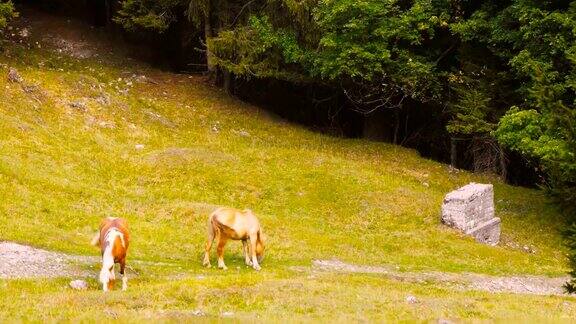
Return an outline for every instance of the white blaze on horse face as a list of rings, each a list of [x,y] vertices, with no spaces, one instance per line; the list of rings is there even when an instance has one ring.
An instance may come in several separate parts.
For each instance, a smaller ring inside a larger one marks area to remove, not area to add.
[[[115,280],[114,269],[114,258],[112,254],[113,249],[116,237],[119,237],[121,241],[123,246],[125,246],[124,237],[122,233],[115,228],[111,228],[106,234],[104,239],[106,248],[102,256],[102,267],[100,273],[99,279],[103,286],[103,290],[106,291],[108,290],[108,284],[111,280]]]

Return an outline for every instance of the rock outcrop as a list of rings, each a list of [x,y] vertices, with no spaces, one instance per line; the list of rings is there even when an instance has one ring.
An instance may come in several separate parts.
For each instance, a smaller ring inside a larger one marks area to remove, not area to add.
[[[442,207],[442,222],[446,225],[460,229],[465,233],[474,237],[478,242],[490,245],[497,245],[500,237],[500,219],[495,216],[493,186],[490,184],[483,184],[471,183],[467,185],[449,193],[445,196]]]

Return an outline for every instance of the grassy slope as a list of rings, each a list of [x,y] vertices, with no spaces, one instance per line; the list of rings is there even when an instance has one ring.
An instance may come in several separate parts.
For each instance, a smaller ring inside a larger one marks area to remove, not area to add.
[[[130,253],[132,258],[173,263],[177,267],[137,268],[142,275],[132,281],[128,294],[114,293],[104,297],[97,291],[81,293],[68,291],[65,280],[29,281],[0,281],[0,316],[87,319],[131,316],[173,318],[187,315],[179,310],[202,309],[211,314],[229,310],[244,318],[293,316],[297,319],[329,318],[384,319],[484,318],[574,316],[576,309],[571,299],[454,291],[431,283],[420,285],[396,282],[375,276],[326,274],[310,276],[289,270],[292,265],[309,265],[314,258],[337,258],[354,263],[398,265],[401,269],[500,274],[562,274],[567,270],[557,224],[558,216],[541,192],[504,185],[492,177],[450,172],[445,165],[423,159],[413,151],[386,144],[327,137],[268,117],[260,110],[230,98],[194,77],[165,73],[116,57],[78,60],[42,49],[27,50],[12,44],[0,62],[18,68],[27,83],[39,86],[28,93],[0,77],[0,201],[0,240],[12,240],[46,248],[80,254],[97,254],[88,243],[100,219],[111,214],[128,218],[134,235]],[[218,204],[253,209],[261,218],[269,247],[261,274],[242,267],[239,246],[230,244],[226,258],[233,271],[203,270],[200,263],[207,214]],[[503,244],[497,247],[483,246],[439,224],[439,207],[445,193],[471,181],[494,183],[498,216],[502,218]],[[160,83],[126,83],[127,75],[144,74]],[[417,294],[422,303],[413,306],[403,302],[407,293]],[[87,112],[68,106],[69,101],[86,101]],[[111,105],[103,105],[94,100],[103,92],[111,97]],[[536,249],[535,255],[522,251],[523,245]],[[144,150],[135,149],[135,144],[144,144]],[[127,95],[116,90],[129,88]]]

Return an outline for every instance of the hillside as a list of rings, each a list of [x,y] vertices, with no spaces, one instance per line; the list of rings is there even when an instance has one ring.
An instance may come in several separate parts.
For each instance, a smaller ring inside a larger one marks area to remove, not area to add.
[[[416,152],[387,144],[325,136],[282,121],[260,109],[230,98],[200,77],[163,72],[129,58],[123,51],[111,51],[105,35],[72,21],[56,20],[40,15],[33,21],[19,20],[0,60],[4,76],[14,67],[22,77],[22,83],[0,78],[0,212],[0,241],[11,241],[66,253],[97,256],[99,252],[88,244],[101,218],[112,215],[128,218],[134,235],[129,258],[147,262],[134,264],[128,293],[116,291],[105,296],[97,289],[96,275],[89,279],[90,291],[75,292],[66,287],[71,278],[0,281],[0,318],[20,318],[41,320],[138,319],[180,320],[196,315],[195,309],[215,318],[228,311],[237,319],[347,320],[418,319],[544,319],[575,318],[576,304],[572,298],[472,291],[432,281],[405,281],[378,274],[315,272],[311,266],[314,259],[336,259],[353,264],[388,266],[403,272],[473,273],[504,276],[517,275],[561,276],[567,272],[558,213],[540,191],[508,186],[493,177],[451,170],[446,165],[421,158]],[[238,242],[230,244],[226,251],[227,272],[201,267],[207,213],[221,205],[252,209],[261,219],[268,249],[261,273],[244,267]],[[440,224],[439,210],[444,194],[471,181],[494,183],[498,218],[502,219],[502,243],[496,247],[484,246]],[[406,303],[407,295],[417,296],[417,304]]]

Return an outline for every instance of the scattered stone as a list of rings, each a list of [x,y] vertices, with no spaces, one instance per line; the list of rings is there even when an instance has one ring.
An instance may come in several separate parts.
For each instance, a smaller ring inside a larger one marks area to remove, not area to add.
[[[241,129],[243,130],[241,130],[236,133],[240,136],[244,137],[248,137],[250,136],[249,132],[246,132],[248,131]]]
[[[167,127],[171,128],[175,128],[176,126],[176,124],[170,120],[155,112],[149,110],[145,110],[144,113],[149,116],[149,117],[155,121],[156,121]]]
[[[497,245],[500,238],[500,218],[494,217],[494,201],[493,186],[490,184],[483,184],[471,183],[467,185],[449,193],[445,196],[442,207],[441,220],[446,225],[460,229],[466,234],[474,237],[478,242],[490,245]]]
[[[26,38],[30,35],[29,30],[27,28],[23,28],[23,29],[19,31],[18,35],[21,37]]]
[[[229,311],[225,312],[224,312],[220,315],[223,317],[230,317],[234,316],[234,313]]]
[[[85,112],[88,110],[87,104],[81,101],[72,101],[74,102],[69,102],[68,105],[72,108],[78,109],[79,110]]]
[[[158,84],[158,82],[144,75],[138,75],[134,74],[131,76],[131,80],[138,83],[145,83]]]
[[[77,41],[64,39],[59,36],[48,35],[41,40],[45,43],[52,45],[56,50],[59,53],[65,54],[71,57],[79,59],[85,59],[90,57],[95,56],[95,54],[89,43],[82,41]]]
[[[96,97],[95,100],[98,103],[104,106],[107,106],[111,104],[111,100],[109,96],[107,94],[103,93],[102,93]]]
[[[195,310],[191,312],[191,315],[196,316],[205,316],[206,314],[201,310]]]
[[[418,301],[416,297],[411,295],[410,295],[406,297],[406,302],[410,304],[416,304]]]
[[[136,144],[135,147],[135,149],[140,150],[144,149],[145,146],[142,144]]]
[[[428,182],[423,182],[422,185],[427,188],[430,186]]]
[[[527,246],[523,246],[523,251],[527,253],[534,254],[536,253],[536,250],[531,247]]]
[[[88,286],[87,282],[83,280],[74,280],[70,282],[70,286],[72,289],[79,290],[87,290]]]
[[[220,131],[220,122],[218,121],[214,124],[213,124],[211,128],[212,132],[217,133],[221,132]]]
[[[104,312],[107,316],[111,318],[116,319],[118,318],[118,314],[114,311],[109,309],[105,309]]]
[[[99,120],[98,125],[100,128],[114,129],[116,126],[117,125],[113,122],[107,121],[100,121]]]
[[[36,85],[22,85],[22,88],[25,93],[30,94],[35,92],[40,88]]]
[[[11,67],[10,69],[9,67],[8,77],[8,81],[15,83],[19,83],[23,82],[23,79],[19,73],[16,69]]]

